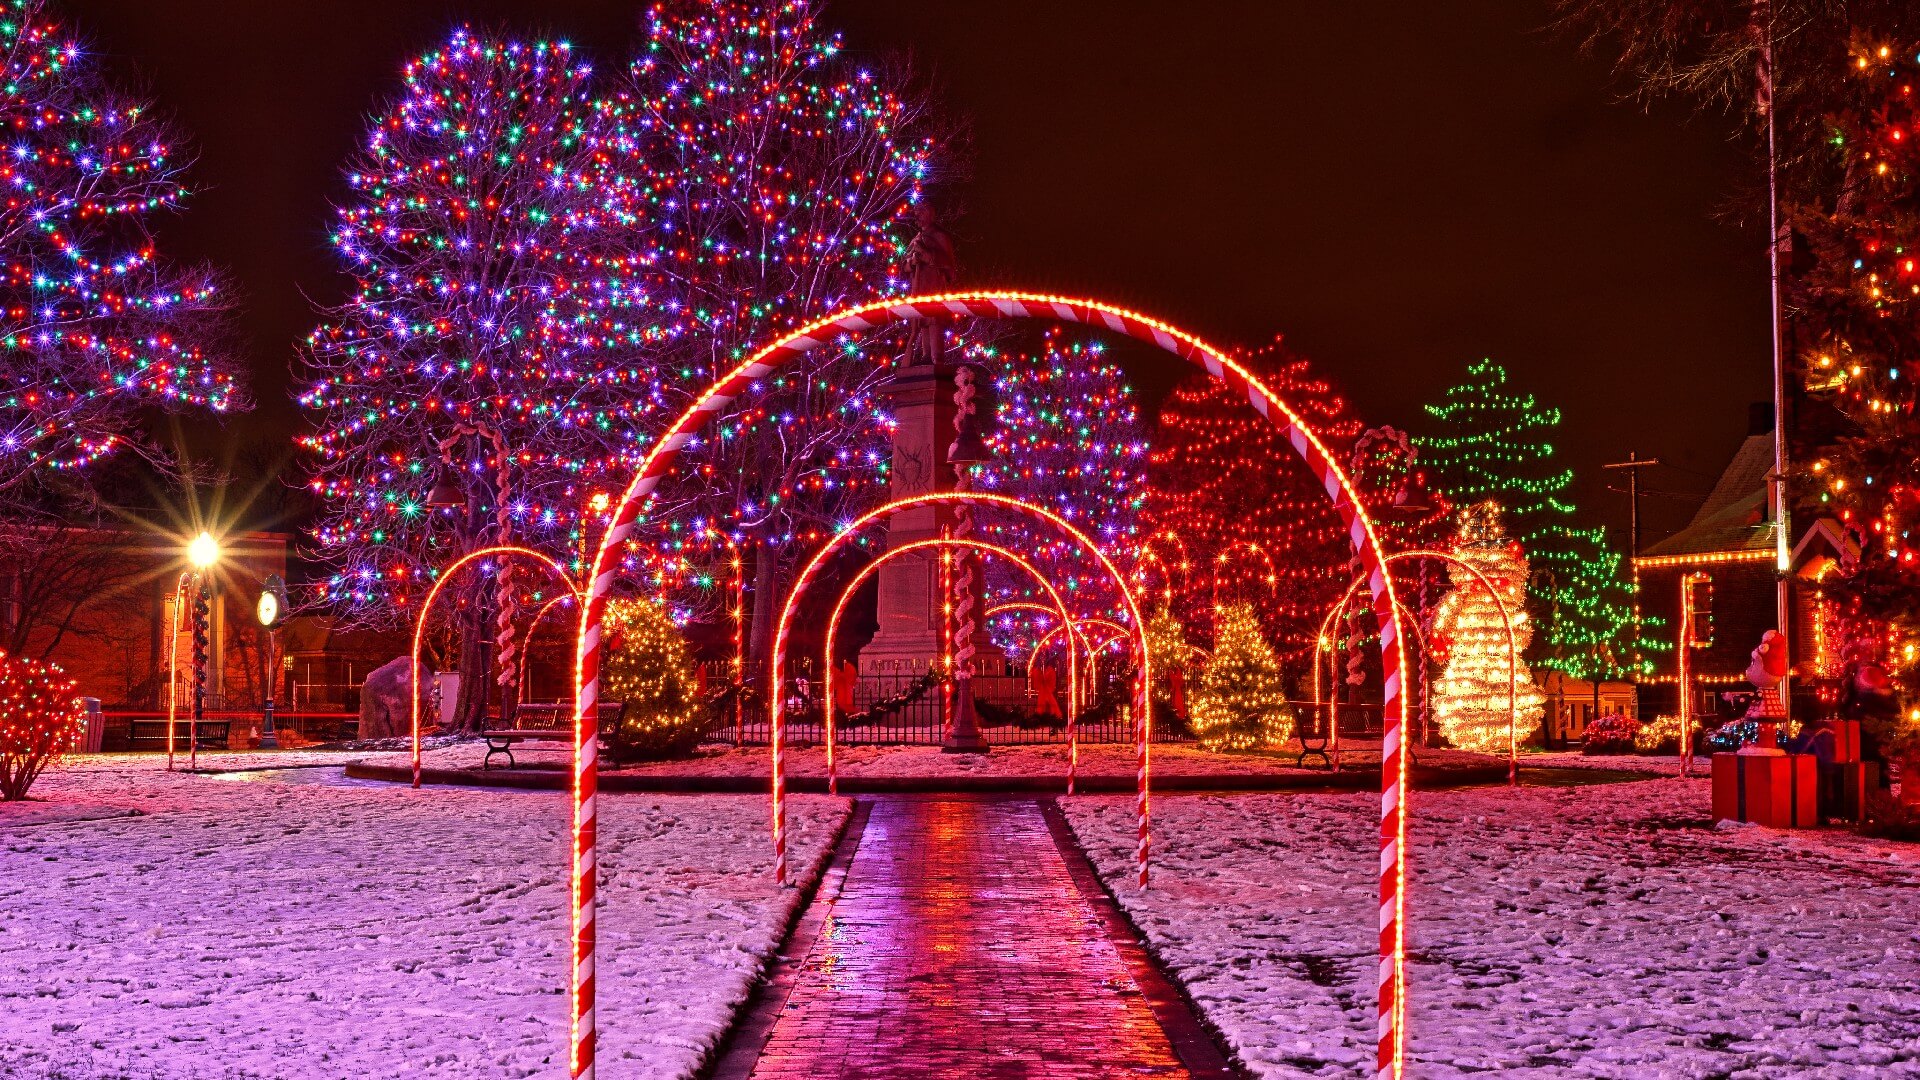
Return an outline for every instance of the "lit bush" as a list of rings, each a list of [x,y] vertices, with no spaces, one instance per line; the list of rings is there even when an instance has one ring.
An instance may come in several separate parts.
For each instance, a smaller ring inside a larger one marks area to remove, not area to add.
[[[1642,754],[1679,753],[1681,738],[1681,719],[1676,715],[1661,715],[1650,723],[1643,724],[1634,737],[1634,749]]]
[[[1583,739],[1583,753],[1591,755],[1607,755],[1631,753],[1634,749],[1637,738],[1643,725],[1636,719],[1623,713],[1609,713],[1596,718],[1587,726]]]
[[[606,661],[601,676],[602,700],[623,703],[625,707],[621,718],[602,733],[615,760],[653,759],[688,754],[700,743],[706,712],[698,697],[697,674],[681,633],[661,608],[642,600],[622,600],[608,605],[603,625],[607,636]]]
[[[34,781],[49,766],[66,754],[84,723],[84,713],[73,683],[57,666],[23,658],[14,658],[0,651],[0,801],[23,800]]]

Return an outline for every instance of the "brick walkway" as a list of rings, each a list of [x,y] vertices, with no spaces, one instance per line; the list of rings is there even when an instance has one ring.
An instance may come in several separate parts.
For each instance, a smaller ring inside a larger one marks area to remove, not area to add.
[[[1098,1077],[1188,1077],[1112,943],[1071,880],[1038,807],[1030,802],[884,799],[876,801],[838,901],[805,963],[752,1076],[761,1080],[876,1080],[936,1078],[979,1080],[1086,1080]]]

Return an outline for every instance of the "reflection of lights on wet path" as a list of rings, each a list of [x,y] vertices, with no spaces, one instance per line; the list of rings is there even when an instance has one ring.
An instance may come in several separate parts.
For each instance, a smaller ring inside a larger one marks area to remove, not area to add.
[[[876,801],[843,890],[809,955],[753,1075],[758,1080],[807,1080],[951,1077],[1068,1078],[1187,1075],[1097,918],[1080,898],[1036,804],[1010,801],[883,799]]]

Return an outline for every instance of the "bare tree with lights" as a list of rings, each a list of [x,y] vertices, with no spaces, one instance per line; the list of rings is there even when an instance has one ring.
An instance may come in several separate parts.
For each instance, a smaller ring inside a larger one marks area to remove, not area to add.
[[[937,141],[925,98],[901,72],[862,66],[844,54],[839,37],[817,23],[817,3],[681,2],[650,10],[646,47],[608,98],[616,124],[614,165],[630,198],[629,228],[648,231],[636,279],[646,284],[576,325],[584,349],[627,349],[657,374],[644,395],[630,395],[622,417],[639,451],[708,384],[776,334],[854,302],[908,288],[908,245]],[[904,336],[896,332],[809,353],[748,394],[681,455],[676,478],[662,485],[648,520],[655,526],[629,563],[659,585],[690,584],[666,593],[680,621],[708,617],[723,600],[697,565],[680,556],[692,536],[721,534],[749,551],[754,582],[751,654],[763,661],[771,645],[780,590],[795,555],[886,495],[891,424],[882,395]]]
[[[86,45],[44,0],[2,0],[0,9],[0,121],[7,142],[0,154],[0,373],[0,513],[18,520],[78,494],[90,496],[89,467],[113,455],[131,455],[170,475],[171,458],[143,432],[143,417],[152,410],[228,412],[246,405],[229,339],[229,301],[222,277],[208,268],[175,265],[163,256],[153,230],[159,221],[179,211],[189,194],[182,134],[145,99],[113,84]]]
[[[611,459],[583,386],[592,375],[580,367],[591,360],[548,331],[547,314],[569,289],[601,286],[597,242],[604,196],[593,162],[599,111],[588,90],[588,70],[564,43],[506,39],[460,29],[444,45],[408,63],[401,92],[374,118],[366,145],[347,164],[351,196],[340,206],[332,240],[356,284],[347,302],[328,309],[305,347],[300,402],[316,432],[299,440],[310,456],[309,487],[320,509],[314,535],[328,569],[328,599],[348,618],[388,624],[410,620],[435,578],[462,554],[486,545],[520,544],[564,560],[575,558],[587,515],[584,487]],[[492,563],[493,587],[460,587],[450,598],[461,613],[459,728],[472,729],[484,721],[487,673],[497,660],[505,712],[514,700],[513,621],[519,597],[561,587],[548,573],[503,559]]]

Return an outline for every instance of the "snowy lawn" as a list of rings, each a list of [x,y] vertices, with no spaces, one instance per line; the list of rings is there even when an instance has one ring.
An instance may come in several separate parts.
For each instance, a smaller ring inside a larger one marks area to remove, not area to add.
[[[1571,788],[1474,789],[1415,794],[1411,830],[1409,1075],[1432,1078],[1497,1069],[1518,1076],[1691,1077],[1920,1076],[1920,847],[1860,838],[1838,830],[1786,832],[1710,824],[1708,783],[1674,778]],[[1362,1076],[1373,1055],[1378,796],[1334,793],[1171,798],[1157,802],[1154,888],[1144,894],[1125,883],[1133,842],[1132,803],[1115,797],[1062,800],[1074,827],[1136,923],[1245,1062],[1261,1077]]]
[[[336,769],[297,768],[224,777],[165,774],[150,757],[90,757],[40,780],[32,803],[0,805],[0,1076],[174,1080],[238,1077],[561,1077],[567,1074],[568,802],[563,794],[344,782]],[[777,940],[799,894],[774,888],[764,797],[618,795],[601,799],[600,1075],[621,1078],[689,1076],[720,1037]],[[848,809],[844,800],[798,797],[790,806],[795,864],[811,876]]]

